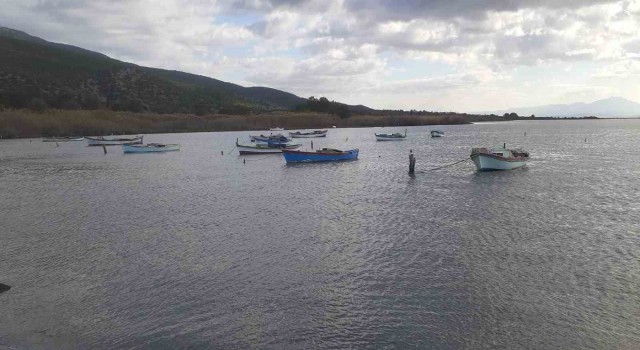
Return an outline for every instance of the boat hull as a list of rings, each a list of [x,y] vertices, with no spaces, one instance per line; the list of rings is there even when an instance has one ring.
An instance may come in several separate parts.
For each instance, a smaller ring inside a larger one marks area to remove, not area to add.
[[[64,137],[66,138],[45,138],[41,141],[46,142],[66,142],[83,141],[84,139],[84,137],[72,138],[68,138]]]
[[[483,154],[471,154],[471,159],[474,163],[476,167],[479,171],[492,171],[507,170],[511,170],[523,167],[527,164],[525,160],[509,160],[504,158],[491,155]]]
[[[180,151],[180,146],[176,144],[169,145],[165,145],[164,147],[149,147],[145,146],[127,145],[122,145],[123,151],[125,153],[156,153],[176,151]]]
[[[87,142],[88,146],[111,146],[122,145],[143,144],[143,136],[127,139],[103,139],[88,137],[86,137]]]
[[[382,136],[376,135],[376,140],[379,141],[401,141],[405,140],[406,137],[392,137]]]
[[[300,132],[290,132],[289,135],[292,138],[313,138],[326,137],[327,131],[328,130],[321,130],[323,131],[307,132],[306,133]]]
[[[342,153],[330,154],[332,153],[309,152],[291,151],[285,150],[282,152],[285,159],[287,163],[300,163],[323,162],[339,161],[350,160],[354,160],[358,158],[359,149],[353,149]]]
[[[315,138],[326,137],[326,133],[322,133],[324,134],[290,134],[290,137],[293,138]]]
[[[240,155],[264,154],[277,154],[282,153],[282,149],[288,149],[292,150],[300,147],[302,145],[296,144],[289,145],[282,147],[271,147],[259,145],[241,145],[237,144],[236,146],[238,150]]]

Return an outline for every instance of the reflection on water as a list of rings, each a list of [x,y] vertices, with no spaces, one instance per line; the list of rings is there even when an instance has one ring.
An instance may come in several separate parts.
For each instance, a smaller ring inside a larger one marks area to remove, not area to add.
[[[640,276],[640,200],[639,121],[520,122],[438,127],[447,133],[441,140],[429,138],[429,127],[410,127],[406,142],[375,142],[373,129],[331,129],[326,139],[313,139],[315,147],[360,148],[359,161],[287,166],[280,155],[243,157],[228,152],[243,132],[158,135],[145,135],[147,142],[181,143],[180,153],[123,155],[119,147],[110,147],[107,152],[78,143],[51,144],[25,140],[0,142],[0,257],[0,281],[14,287],[0,296],[0,344],[26,349],[197,348],[552,348],[637,348],[640,344],[638,321]],[[407,175],[409,148],[416,154],[418,172],[465,159],[473,146],[490,146],[504,143],[531,151],[529,167],[509,172],[477,173],[470,161],[439,170]],[[308,150],[311,140],[302,140]]]

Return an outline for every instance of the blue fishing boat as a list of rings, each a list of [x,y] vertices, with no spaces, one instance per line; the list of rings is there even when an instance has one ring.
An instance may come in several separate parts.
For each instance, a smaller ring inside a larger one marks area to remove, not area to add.
[[[354,149],[345,151],[327,148],[323,148],[313,152],[287,150],[283,149],[282,152],[287,163],[296,163],[319,162],[351,160],[357,159],[359,151],[358,149]]]

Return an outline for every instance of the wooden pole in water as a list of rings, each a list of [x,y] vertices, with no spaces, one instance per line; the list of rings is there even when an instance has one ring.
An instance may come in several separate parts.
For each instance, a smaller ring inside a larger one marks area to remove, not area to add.
[[[313,151],[314,147],[313,140],[311,140],[311,148]]]
[[[106,145],[104,144],[102,145],[104,154],[106,155],[107,153]]]
[[[416,159],[413,153],[412,154],[412,150],[410,150],[409,159],[409,174],[414,174],[415,170],[415,167]]]

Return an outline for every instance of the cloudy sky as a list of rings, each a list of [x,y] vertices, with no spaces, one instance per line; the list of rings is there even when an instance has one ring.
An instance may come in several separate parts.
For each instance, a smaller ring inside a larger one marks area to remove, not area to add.
[[[24,31],[51,41],[66,43],[101,52],[115,58],[143,65],[196,73],[247,86],[268,86],[288,91],[303,97],[314,95],[353,104],[363,104],[377,108],[391,108],[466,111],[479,111],[554,103],[588,102],[612,96],[621,96],[640,102],[640,1],[572,0],[248,0],[0,0],[0,25]]]

